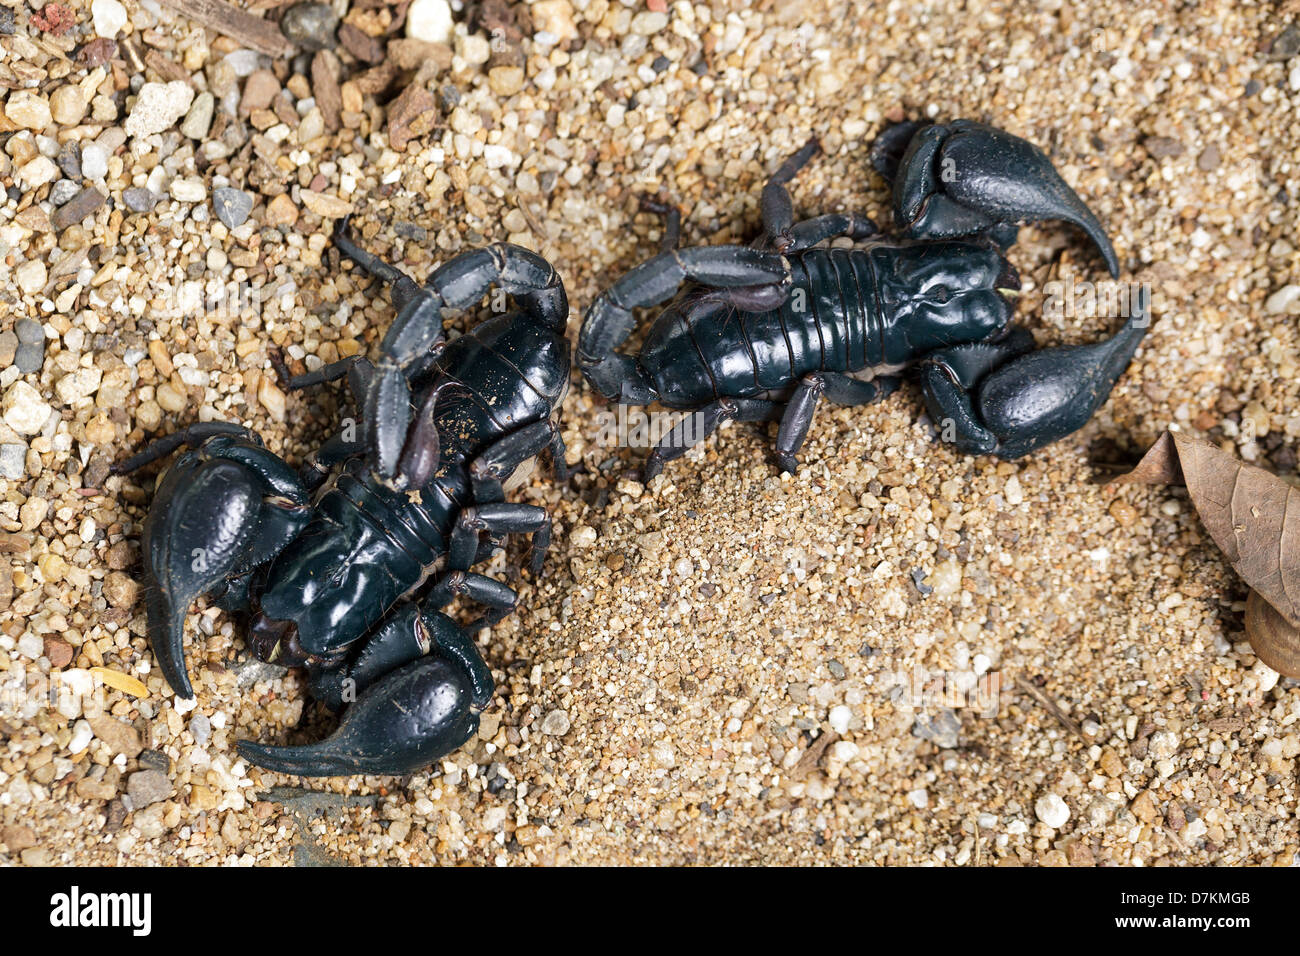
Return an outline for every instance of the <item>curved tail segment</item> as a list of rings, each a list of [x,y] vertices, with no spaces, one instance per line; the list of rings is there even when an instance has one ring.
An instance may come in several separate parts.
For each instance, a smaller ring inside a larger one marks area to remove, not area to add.
[[[397,775],[418,772],[464,744],[478,731],[480,703],[474,691],[472,679],[461,666],[440,654],[420,658],[388,673],[361,693],[357,701],[348,707],[336,731],[323,741],[301,746],[271,746],[243,740],[237,744],[239,753],[255,765],[269,770],[304,776],[338,776],[362,774]]]

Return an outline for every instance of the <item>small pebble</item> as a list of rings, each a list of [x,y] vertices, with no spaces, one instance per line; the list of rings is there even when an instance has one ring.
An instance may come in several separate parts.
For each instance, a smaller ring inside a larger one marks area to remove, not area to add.
[[[339,18],[330,5],[318,3],[301,3],[289,8],[283,15],[280,21],[281,32],[291,41],[309,51],[316,51],[332,48],[336,45],[336,33],[339,23]]]
[[[562,736],[568,732],[571,724],[569,715],[565,710],[555,709],[546,714],[541,723],[540,728],[543,734],[554,736]]]
[[[143,213],[152,210],[158,201],[158,197],[147,188],[137,187],[132,187],[123,191],[123,201],[130,212]]]
[[[247,220],[253,205],[252,197],[245,191],[227,187],[222,187],[214,190],[212,194],[213,211],[218,219],[230,229],[237,228]]]
[[[53,120],[61,125],[70,126],[78,125],[84,116],[88,105],[85,97],[80,87],[74,84],[68,84],[57,89],[51,94],[49,102],[50,109]]]
[[[1035,803],[1035,814],[1042,823],[1054,829],[1060,829],[1070,819],[1070,811],[1068,806],[1062,798],[1055,794],[1049,793],[1039,798]]]
[[[124,130],[129,137],[140,138],[163,132],[173,126],[188,110],[194,98],[194,90],[188,83],[178,80],[165,83],[153,82],[143,84],[124,124]]]
[[[92,0],[91,9],[93,27],[97,36],[112,39],[125,27],[128,21],[128,14],[126,8],[117,0]]]
[[[5,104],[5,116],[19,127],[40,131],[51,125],[52,118],[48,100],[39,93],[29,90],[19,90],[10,93]]]
[[[0,443],[0,477],[12,480],[18,480],[24,477],[27,446],[21,443]]]
[[[168,799],[173,794],[173,785],[164,772],[156,769],[147,769],[131,774],[127,781],[127,792],[134,806],[137,810]]]
[[[108,154],[104,147],[96,143],[90,143],[82,147],[80,157],[82,173],[85,178],[95,182],[102,181],[107,173]]]
[[[181,133],[190,139],[201,140],[207,136],[211,126],[215,108],[215,99],[212,93],[205,91],[198,94],[185,116],[180,127]]]
[[[62,145],[56,158],[56,162],[64,176],[72,180],[80,180],[83,176],[81,160],[81,149],[77,142],[69,140]]]
[[[406,30],[407,37],[431,43],[445,43],[452,39],[454,23],[450,6],[447,0],[413,0],[407,11]]]

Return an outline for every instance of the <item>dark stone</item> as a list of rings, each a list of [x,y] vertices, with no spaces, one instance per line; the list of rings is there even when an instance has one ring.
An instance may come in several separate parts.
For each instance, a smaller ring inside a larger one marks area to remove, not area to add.
[[[40,344],[44,342],[44,329],[40,323],[30,318],[19,319],[16,324],[15,329],[19,342],[26,344]]]
[[[1218,168],[1221,162],[1221,152],[1218,146],[1214,144],[1210,144],[1201,153],[1197,163],[1198,167],[1201,171],[1208,172],[1212,171]]]
[[[135,213],[142,213],[152,211],[159,198],[148,188],[132,187],[123,191],[123,201],[128,210]]]
[[[56,159],[57,164],[64,175],[69,179],[78,181],[82,179],[81,162],[81,154],[79,144],[74,141],[68,141],[61,148]]]
[[[44,347],[43,342],[39,344],[29,343],[20,344],[15,351],[14,364],[23,375],[40,372],[43,366],[44,354]]]
[[[87,187],[59,208],[52,214],[51,221],[56,230],[61,231],[95,213],[104,204],[106,196],[94,187]]]
[[[1277,61],[1290,59],[1300,51],[1300,27],[1293,24],[1282,31],[1272,43],[1269,50],[1269,59]]]
[[[662,73],[671,65],[671,61],[666,57],[660,54],[652,63],[652,68],[655,73]]]
[[[1171,137],[1151,136],[1143,139],[1142,144],[1149,155],[1157,159],[1179,157],[1186,151],[1184,145],[1178,140]]]
[[[14,10],[8,7],[0,8],[0,35],[10,35],[14,34],[16,30]]]
[[[146,750],[139,753],[138,760],[142,768],[156,770],[165,774],[170,770],[170,758],[164,753],[157,750]]]
[[[227,187],[214,189],[212,196],[212,207],[217,218],[229,228],[234,229],[246,222],[252,210],[253,200],[249,194],[241,190]]]
[[[331,49],[337,44],[335,34],[340,20],[329,5],[316,3],[302,3],[289,8],[280,19],[280,28],[285,37],[302,48],[312,51]]]
[[[427,238],[427,230],[413,223],[406,221],[399,221],[394,223],[394,231],[403,238],[417,242],[424,242]]]

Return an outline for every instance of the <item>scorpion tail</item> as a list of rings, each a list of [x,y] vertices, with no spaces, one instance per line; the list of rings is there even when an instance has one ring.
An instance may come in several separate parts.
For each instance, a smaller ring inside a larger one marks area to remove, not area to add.
[[[878,149],[878,168],[895,169],[894,199],[896,222],[914,239],[936,239],[985,234],[1008,246],[1014,239],[1014,224],[1030,221],[1062,220],[1082,228],[1098,249],[1113,277],[1119,274],[1119,261],[1102,225],[1039,148],[1021,138],[995,128],[967,120],[957,120],[951,123],[927,126],[915,131],[895,168],[890,153],[897,148],[896,135]]]
[[[327,739],[310,745],[281,747],[240,740],[237,750],[252,763],[267,770],[304,776],[379,775],[402,775],[425,769],[437,759],[459,748],[478,731],[479,709],[470,677],[460,665],[438,654],[422,657],[390,673],[366,689],[347,709],[337,730]]]

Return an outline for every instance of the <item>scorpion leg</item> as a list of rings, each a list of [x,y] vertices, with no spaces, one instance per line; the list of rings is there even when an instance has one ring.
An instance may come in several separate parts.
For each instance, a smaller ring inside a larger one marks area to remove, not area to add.
[[[823,395],[835,404],[846,405],[864,405],[880,400],[895,391],[901,382],[899,377],[881,376],[868,381],[861,381],[839,373],[823,371],[804,375],[786,407],[779,430],[776,446],[777,462],[782,471],[793,474],[797,469],[798,464],[796,456],[806,438],[819,400]]]
[[[333,707],[348,706],[336,731],[325,740],[309,745],[280,747],[241,740],[237,746],[241,755],[257,766],[279,772],[311,776],[370,774],[394,775],[417,772],[460,747],[477,732],[480,712],[490,703],[494,687],[492,675],[469,634],[448,616],[431,607],[408,602],[395,611],[378,629],[349,664],[313,675],[312,694]]]
[[[310,514],[307,492],[285,462],[265,449],[257,435],[243,428],[216,430],[194,426],[178,434],[186,442],[207,433],[202,445],[185,453],[172,464],[157,489],[142,535],[149,640],[164,676],[177,695],[189,698],[194,694],[184,665],[183,626],[188,606],[201,594],[214,592],[228,605],[244,593],[248,572],[274,558],[303,529]],[[119,473],[132,470],[177,447],[176,436],[170,436],[118,466]]]
[[[430,605],[439,608],[445,607],[458,597],[465,597],[488,608],[488,613],[483,615],[481,627],[491,627],[512,612],[517,605],[518,597],[515,591],[507,585],[490,577],[473,572],[456,570],[442,575],[434,584],[425,599]]]
[[[469,470],[475,502],[480,504],[502,502],[504,498],[503,482],[523,463],[554,444],[554,436],[558,434],[558,429],[549,421],[540,421],[528,425],[508,434],[491,445],[471,463]],[[562,449],[560,463],[563,468]]]
[[[1124,372],[1150,324],[1146,311],[1130,317],[1118,333],[1106,340],[1088,345],[1032,349],[1032,337],[1020,329],[1003,342],[950,347],[927,356],[921,366],[922,393],[931,416],[940,425],[945,441],[951,429],[957,448],[967,454],[995,454],[1007,460],[1020,457],[1081,429],[1106,400],[1119,376]]]
[[[768,421],[778,416],[778,406],[771,401],[750,399],[724,398],[689,413],[674,426],[654,448],[643,466],[642,481],[648,482],[660,473],[664,464],[683,455],[693,447],[709,437],[724,421]]]
[[[909,239],[940,239],[986,234],[1004,248],[1015,240],[1016,225],[1027,221],[1060,220],[1072,223],[1083,230],[1099,250],[1111,274],[1118,277],[1119,261],[1101,223],[1063,179],[1043,152],[1025,140],[1004,131],[972,121],[959,119],[947,124],[905,125],[901,132],[885,131],[873,149],[873,161],[877,169],[893,180],[895,221]],[[909,141],[900,159],[894,160],[904,135]]]
[[[793,203],[786,186],[821,148],[815,137],[782,165],[764,187],[760,201],[765,234],[755,243],[755,248],[773,248],[784,254],[801,251],[827,240],[844,236],[854,239],[867,238],[878,233],[878,227],[866,216],[854,213],[825,215],[795,223],[793,213]]]
[[[507,534],[522,533],[534,535],[531,569],[534,574],[540,571],[551,536],[551,518],[544,508],[532,505],[501,502],[472,506],[462,509],[451,534],[447,557],[447,566],[454,570],[467,570],[478,553],[479,534],[485,531],[491,534]]]
[[[629,394],[638,405],[655,401],[658,395],[631,358],[615,352],[626,341],[635,323],[633,309],[653,307],[669,300],[686,280],[726,290],[743,290],[749,287],[788,287],[791,280],[788,265],[780,254],[736,245],[722,245],[665,252],[629,271],[598,297],[586,315],[579,336],[578,365],[590,384],[611,401],[626,401]]]
[[[382,478],[392,479],[397,472],[398,459],[411,422],[409,371],[433,351],[440,351],[446,341],[441,317],[444,307],[463,308],[476,304],[493,285],[512,295],[529,316],[549,329],[562,332],[567,324],[568,303],[560,278],[547,261],[528,250],[505,242],[457,256],[431,274],[426,286],[404,304],[381,344],[381,353],[366,395],[365,415],[375,469]]]

